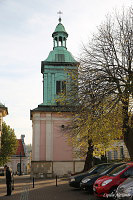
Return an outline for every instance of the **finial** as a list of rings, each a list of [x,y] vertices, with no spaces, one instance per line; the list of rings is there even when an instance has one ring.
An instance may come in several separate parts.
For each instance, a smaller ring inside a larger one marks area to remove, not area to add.
[[[59,23],[61,23],[61,14],[62,14],[64,13],[60,11],[56,13],[59,14]]]

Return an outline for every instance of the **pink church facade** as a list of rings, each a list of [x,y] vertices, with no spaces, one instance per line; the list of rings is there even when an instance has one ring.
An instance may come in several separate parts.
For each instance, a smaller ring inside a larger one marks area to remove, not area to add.
[[[33,114],[33,122],[34,120],[33,129],[33,137],[34,139],[32,145],[33,143],[33,160],[44,161],[44,160],[49,161],[61,161],[59,160],[69,161],[73,159],[72,146],[69,145],[68,142],[67,136],[65,136],[64,132],[62,127],[66,125],[68,123],[69,117],[67,113],[60,113],[54,112],[56,113],[49,112],[45,112],[43,113],[37,113]],[[38,134],[35,133],[37,132]],[[38,148],[35,147],[37,146]]]
[[[74,158],[72,145],[68,143],[68,139],[66,134],[63,129],[67,125],[71,118],[71,113],[63,112],[44,112],[32,111],[31,114],[32,114],[31,119],[32,117],[33,127],[32,152],[32,154],[31,175],[37,177],[51,177],[57,175],[59,176],[66,175],[80,171],[83,169],[84,161],[77,159]]]

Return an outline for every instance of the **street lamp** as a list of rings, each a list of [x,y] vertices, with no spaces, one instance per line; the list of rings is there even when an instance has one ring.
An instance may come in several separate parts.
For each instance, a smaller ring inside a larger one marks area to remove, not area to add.
[[[20,153],[20,170],[19,175],[22,175],[21,170],[22,157],[21,152]]]

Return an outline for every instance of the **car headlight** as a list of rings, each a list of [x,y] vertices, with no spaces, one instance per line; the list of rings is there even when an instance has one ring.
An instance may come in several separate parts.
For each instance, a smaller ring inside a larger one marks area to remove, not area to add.
[[[86,183],[92,179],[87,178],[85,179],[84,179],[80,182],[85,183]]]
[[[71,178],[70,181],[71,182],[75,181],[75,178]]]
[[[107,180],[102,183],[102,186],[104,186],[111,182],[113,180],[111,179]]]

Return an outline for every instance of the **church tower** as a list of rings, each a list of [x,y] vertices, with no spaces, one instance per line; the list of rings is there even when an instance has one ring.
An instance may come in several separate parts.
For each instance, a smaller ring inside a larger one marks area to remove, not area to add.
[[[74,59],[72,55],[67,49],[67,40],[68,34],[65,29],[65,28],[61,22],[61,18],[59,16],[59,22],[54,31],[52,35],[53,39],[53,50],[49,54],[46,60],[41,62],[41,72],[43,75],[43,103],[39,105],[36,109],[31,110],[31,117],[33,130],[32,139],[32,174],[39,176],[40,173],[42,176],[55,175],[53,174],[62,175],[68,173],[68,171],[75,172],[75,162],[73,159],[73,151],[72,147],[68,142],[63,130],[64,127],[71,118],[72,106],[69,106],[61,105],[56,101],[59,97],[60,93],[64,92],[67,95],[69,92],[71,84],[71,78],[68,72],[78,69],[79,63]]]
[[[41,71],[43,75],[43,105],[57,105],[56,99],[57,99],[59,94],[62,92],[68,92],[69,83],[68,71],[71,70],[75,69],[76,70],[79,63],[74,59],[71,53],[67,50],[66,43],[68,35],[62,23],[61,22],[61,18],[59,18],[59,22],[55,29],[55,30],[52,35],[53,39],[53,51],[50,52],[47,59],[43,61],[42,60]]]

